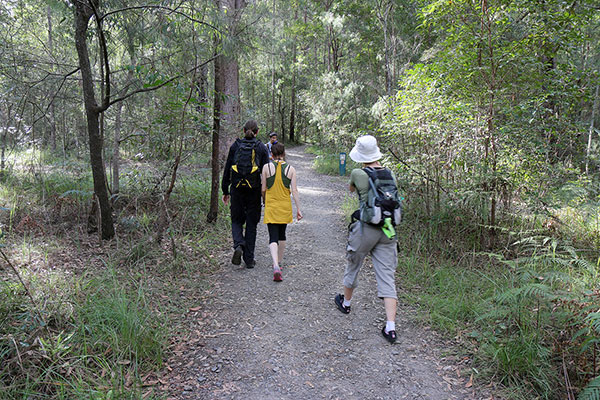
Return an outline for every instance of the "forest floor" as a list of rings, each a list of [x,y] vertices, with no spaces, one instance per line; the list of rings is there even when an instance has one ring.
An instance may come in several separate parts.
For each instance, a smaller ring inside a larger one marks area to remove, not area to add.
[[[392,346],[379,333],[384,322],[383,303],[377,298],[375,279],[370,261],[363,267],[350,314],[344,315],[337,310],[333,298],[340,290],[345,262],[346,228],[341,208],[347,189],[347,178],[319,175],[311,167],[313,156],[303,152],[303,146],[288,151],[287,161],[297,169],[300,197],[304,219],[287,227],[288,245],[283,264],[283,282],[273,282],[267,231],[263,222],[259,223],[256,250],[256,269],[231,265],[231,251],[223,252],[216,273],[210,277],[212,289],[203,306],[187,310],[181,336],[174,339],[173,354],[158,378],[169,399],[490,399],[500,399],[490,393],[492,389],[473,378],[470,357],[458,355],[455,345],[418,322],[414,308],[399,303],[397,322],[398,342]],[[401,265],[397,286],[402,290]]]

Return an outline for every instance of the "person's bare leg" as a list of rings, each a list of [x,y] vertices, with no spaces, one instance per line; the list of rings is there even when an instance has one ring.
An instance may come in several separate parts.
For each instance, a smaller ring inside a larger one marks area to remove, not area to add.
[[[274,242],[273,242],[268,245],[270,246],[269,247],[270,251],[273,262],[273,280],[277,282],[281,282],[282,280],[282,276],[278,261],[278,243]]]
[[[344,298],[346,301],[350,301],[352,297],[354,289],[352,288],[344,287]]]
[[[384,298],[384,304],[386,315],[387,322],[388,321],[395,322],[397,305],[397,300],[394,298]]]
[[[278,243],[278,263],[281,263],[283,259],[283,255],[285,250],[286,245],[286,241],[284,240],[280,240]]]
[[[269,244],[269,247],[271,255],[273,262],[273,266],[275,269],[275,267],[279,268],[278,253],[278,243],[274,242],[273,242]]]

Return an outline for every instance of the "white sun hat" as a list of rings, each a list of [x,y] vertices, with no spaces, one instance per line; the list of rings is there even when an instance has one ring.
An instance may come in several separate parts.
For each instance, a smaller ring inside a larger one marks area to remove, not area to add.
[[[370,135],[365,135],[357,138],[356,143],[349,155],[352,160],[358,163],[370,163],[378,160],[382,158],[382,155],[378,147],[376,138]]]

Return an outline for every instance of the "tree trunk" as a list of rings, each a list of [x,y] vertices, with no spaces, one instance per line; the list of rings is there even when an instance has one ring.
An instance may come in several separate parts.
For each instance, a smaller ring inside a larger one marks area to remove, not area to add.
[[[223,104],[220,128],[221,132],[220,149],[220,154],[223,162],[229,147],[239,135],[241,130],[240,113],[239,80],[239,69],[237,59],[230,57],[223,57],[221,60],[220,70],[223,81],[223,96],[225,100]]]
[[[50,119],[50,134],[49,141],[51,148],[52,152],[56,152],[56,122],[54,100],[53,100],[49,107]],[[48,35],[48,50],[51,56],[54,54],[53,47],[53,33],[52,28],[51,7],[47,6]]]
[[[214,61],[214,96],[213,119],[212,144],[211,171],[211,187],[210,206],[207,218],[208,223],[212,223],[217,220],[219,203],[219,185],[220,179],[219,145],[220,127],[222,103],[222,98],[224,90],[221,69],[222,56],[218,56]]]
[[[285,144],[285,106],[283,103],[283,93],[278,96],[278,110],[280,117],[280,125],[281,131],[279,137],[280,141]]]
[[[292,81],[291,85],[290,106],[289,136],[290,142],[295,142],[295,122],[296,100],[296,59],[297,55],[296,42],[296,37],[294,36],[293,44],[292,65]],[[297,11],[296,13],[295,20],[297,20]]]
[[[586,160],[585,171],[588,175],[589,165],[589,161],[593,134],[594,130],[594,126],[596,111],[598,104],[598,100],[600,83],[596,85],[594,101],[593,103],[590,123],[588,141],[586,155]]]
[[[82,85],[87,124],[87,129],[89,140],[90,158],[95,194],[97,196],[100,209],[102,239],[109,239],[113,238],[115,233],[112,215],[112,209],[109,201],[103,157],[103,139],[100,132],[99,120],[101,109],[96,102],[94,90],[94,83],[86,39],[89,18],[93,15],[93,11],[87,2],[73,1],[75,20],[75,39],[82,79]],[[98,6],[97,0],[94,6]]]
[[[240,112],[241,106],[239,92],[239,68],[237,59],[235,54],[229,53],[221,59],[221,63],[219,69],[222,76],[225,101],[224,101],[222,110],[220,126],[220,157],[222,162],[226,156],[228,148],[239,135],[241,123],[240,118]],[[228,34],[231,38],[235,37],[241,11],[245,6],[245,1],[241,0],[219,0],[221,10],[225,9],[224,14],[227,21],[227,30]]]
[[[203,65],[200,69],[198,78],[196,84],[197,90],[198,100],[201,104],[196,108],[200,115],[201,124],[202,128],[208,124],[207,117],[208,117],[207,113],[208,109],[207,105],[209,101],[208,88],[208,65]]]
[[[123,102],[119,102],[117,106],[115,120],[114,135],[113,144],[112,167],[112,194],[118,194],[120,190],[120,180],[119,176],[120,158],[120,147],[121,135],[122,121],[121,119],[123,106]]]
[[[275,131],[275,56],[274,45],[275,41],[273,39],[271,49],[271,108],[270,129],[268,133]],[[273,0],[272,5],[272,30],[273,38],[275,35],[275,0]]]

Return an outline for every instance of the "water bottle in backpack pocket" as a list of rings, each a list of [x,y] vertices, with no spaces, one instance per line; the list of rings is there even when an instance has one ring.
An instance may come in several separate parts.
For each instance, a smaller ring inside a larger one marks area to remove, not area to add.
[[[366,200],[361,199],[360,208],[360,220],[369,224],[378,226],[382,226],[386,218],[389,218],[394,226],[400,223],[402,210],[401,201],[395,181],[390,170],[386,168],[376,168],[368,167],[363,169],[368,176],[369,180],[369,187]]]

